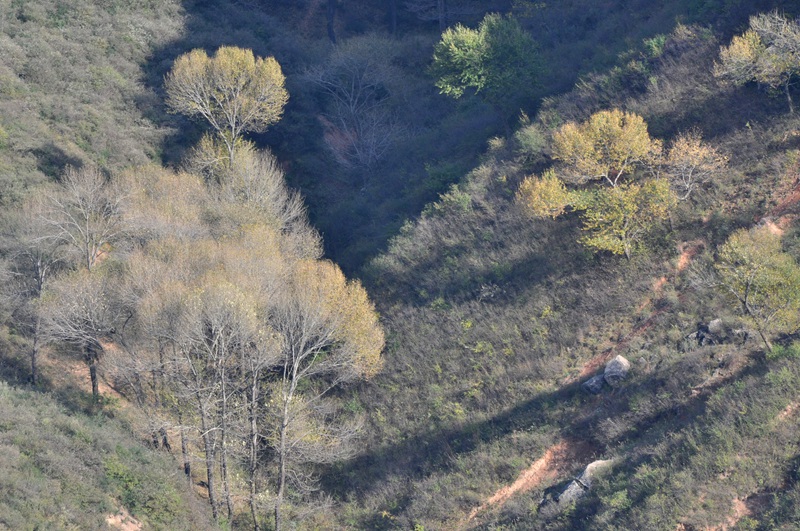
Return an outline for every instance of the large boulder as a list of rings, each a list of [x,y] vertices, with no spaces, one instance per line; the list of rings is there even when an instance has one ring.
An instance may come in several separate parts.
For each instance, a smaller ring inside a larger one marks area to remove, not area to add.
[[[558,497],[557,500],[559,507],[562,508],[584,496],[591,488],[594,478],[599,471],[611,464],[613,460],[598,460],[589,464],[580,475],[570,482]]]
[[[600,394],[602,390],[605,383],[604,374],[598,374],[593,377],[582,384],[582,388],[588,392],[595,395]]]
[[[613,388],[620,384],[627,376],[630,368],[630,363],[627,359],[618,354],[615,358],[608,362],[603,375],[606,382]]]

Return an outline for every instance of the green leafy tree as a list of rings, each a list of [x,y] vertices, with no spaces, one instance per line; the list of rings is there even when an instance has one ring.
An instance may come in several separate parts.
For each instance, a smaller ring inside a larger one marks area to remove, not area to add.
[[[778,333],[791,333],[800,328],[800,268],[790,255],[782,251],[780,236],[771,232],[766,226],[750,230],[740,230],[731,235],[719,249],[715,267],[718,278],[718,287],[725,291],[739,307],[743,315],[756,329],[768,350],[772,350],[771,337]]]
[[[436,85],[441,93],[457,99],[463,96],[468,90],[472,90],[496,108],[505,113],[511,112],[537,85],[543,69],[534,40],[525,32],[514,18],[488,13],[476,29],[467,28],[459,24],[446,30],[435,48],[431,70],[437,80]]]
[[[575,204],[575,208],[583,211],[583,229],[587,234],[580,239],[583,244],[598,251],[607,251],[619,255],[624,254],[629,260],[634,252],[641,250],[644,238],[656,228],[659,223],[666,220],[676,201],[675,195],[668,182],[662,179],[654,179],[643,184],[627,183],[611,188],[599,188],[583,195]]]
[[[654,164],[661,152],[661,141],[650,137],[644,119],[638,115],[614,109],[609,111],[601,111],[592,115],[586,122],[579,124],[572,122],[565,124],[553,136],[553,157],[563,162],[562,172],[572,180],[579,183],[602,179],[615,188],[623,177],[631,174],[639,168]]]
[[[269,125],[278,121],[288,100],[288,94],[284,86],[285,79],[280,66],[273,57],[256,58],[251,50],[227,46],[218,49],[213,57],[209,57],[203,50],[195,49],[177,58],[170,73],[166,77],[167,104],[173,112],[184,114],[191,117],[200,116],[209,123],[227,148],[229,160],[233,161],[237,142],[244,132],[264,132]]]
[[[800,25],[797,21],[789,19],[775,11],[770,13],[754,15],[750,18],[748,30],[741,35],[735,36],[729,45],[720,49],[720,63],[715,63],[714,74],[719,77],[736,85],[742,85],[751,81],[756,81],[772,88],[782,90],[787,98],[790,113],[794,113],[794,107],[791,95],[791,86],[794,79],[800,72]]]

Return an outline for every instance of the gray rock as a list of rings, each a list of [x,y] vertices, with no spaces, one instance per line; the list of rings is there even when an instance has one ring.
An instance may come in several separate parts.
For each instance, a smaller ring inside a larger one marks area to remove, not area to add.
[[[588,465],[578,479],[587,489],[591,487],[593,480],[600,471],[609,465],[612,464],[613,460],[596,460]]]
[[[562,492],[557,499],[558,503],[561,508],[577,500],[586,494],[590,490],[593,480],[599,471],[611,464],[614,460],[598,460],[589,464],[584,470],[581,475],[575,478]]]
[[[588,489],[585,489],[577,480],[573,480],[559,496],[558,501],[559,507],[561,508],[577,500],[583,496]]]
[[[726,333],[726,329],[722,319],[717,318],[709,322],[707,326],[708,332],[720,338],[725,337]]]
[[[592,394],[596,395],[602,392],[603,387],[605,383],[604,374],[598,374],[582,384],[582,388],[588,392]]]
[[[627,376],[630,368],[630,362],[620,354],[606,364],[604,375],[604,380],[613,388],[620,384]]]

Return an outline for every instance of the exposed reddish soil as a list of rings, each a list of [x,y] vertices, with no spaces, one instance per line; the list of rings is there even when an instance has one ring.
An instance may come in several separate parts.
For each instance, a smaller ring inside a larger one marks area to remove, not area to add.
[[[621,349],[634,337],[648,329],[654,319],[664,310],[656,310],[645,320],[639,324],[613,346],[597,354],[585,363],[578,374],[565,379],[563,384],[568,385],[588,378],[595,374],[610,360],[616,355],[617,351]],[[705,242],[701,239],[681,243],[677,249],[680,253],[674,273],[676,275],[686,269],[690,264],[692,260],[705,246]],[[652,287],[652,294],[646,296],[638,308],[639,312],[652,303],[653,299],[657,298],[669,281],[669,277],[665,275],[654,279]]]
[[[81,359],[53,353],[47,349],[43,349],[38,357],[37,364],[41,375],[50,381],[55,391],[63,391],[72,388],[76,388],[88,394],[92,393],[89,368]],[[101,396],[119,399],[119,407],[127,407],[127,400],[103,378],[103,365],[102,360],[98,372],[98,387]],[[107,343],[102,345],[105,352],[115,348],[113,344]]]
[[[676,272],[679,273],[684,271],[689,266],[696,255],[705,248],[705,241],[700,239],[681,243],[678,248],[680,255],[676,267]]]
[[[787,405],[776,417],[776,421],[780,422],[784,421],[796,413],[796,412],[800,406],[800,402],[795,401]]]
[[[502,507],[513,495],[529,491],[564,474],[575,462],[587,462],[596,451],[588,442],[572,440],[562,440],[545,451],[544,455],[531,464],[527,469],[523,471],[513,483],[498,490],[482,504],[472,510],[466,520],[458,529],[465,528],[482,512]],[[607,362],[615,356],[617,351],[626,345],[630,339],[648,328],[654,319],[662,310],[656,310],[650,317],[640,324],[613,346],[596,355],[586,362],[576,376],[568,377],[562,384],[568,385],[596,374]],[[706,245],[701,239],[682,243],[678,249],[680,254],[673,274],[678,274],[686,269],[694,258]],[[669,280],[666,275],[655,279],[652,286],[653,294],[648,296],[642,304],[642,309],[652,302],[653,297],[658,297]],[[738,515],[745,503],[739,501],[741,505],[734,505]],[[737,517],[736,521],[747,514],[743,513]]]
[[[581,463],[588,462],[596,451],[593,446],[585,442],[565,439],[547,449],[543,455],[522,472],[514,482],[498,490],[482,504],[471,511],[464,525],[458,528],[468,527],[470,523],[478,514],[491,509],[499,509],[514,495],[532,490],[565,474],[576,462]]]
[[[109,528],[122,531],[139,531],[143,528],[143,524],[132,516],[130,514],[124,507],[121,506],[116,514],[111,514],[106,517],[106,522]]]

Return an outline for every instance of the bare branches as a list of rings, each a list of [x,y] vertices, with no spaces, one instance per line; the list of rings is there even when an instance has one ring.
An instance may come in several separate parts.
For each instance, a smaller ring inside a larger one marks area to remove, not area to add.
[[[69,247],[87,270],[91,270],[116,241],[122,237],[123,226],[120,220],[120,208],[121,196],[112,188],[98,169],[94,167],[84,167],[80,169],[67,167],[61,179],[61,185],[57,193],[50,196],[47,210],[43,215],[42,222],[49,227],[51,237]]]
[[[328,146],[342,164],[370,169],[383,158],[402,133],[403,128],[392,108],[392,101],[401,96],[401,75],[391,62],[394,51],[392,41],[371,36],[352,39],[334,50],[329,60],[324,65],[310,71],[305,76],[329,98],[328,111],[322,122],[327,129],[325,138]]]

